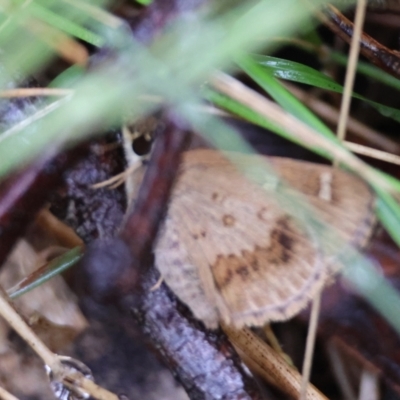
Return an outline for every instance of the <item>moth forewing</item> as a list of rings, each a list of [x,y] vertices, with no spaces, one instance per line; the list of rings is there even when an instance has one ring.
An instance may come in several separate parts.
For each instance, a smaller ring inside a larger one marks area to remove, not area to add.
[[[163,278],[180,299],[190,307],[196,318],[203,321],[208,326],[214,328],[218,327],[218,311],[215,302],[210,301],[210,294],[206,295],[205,290],[205,285],[202,283],[205,277],[200,277],[200,267],[192,263],[191,249],[184,245],[183,237],[188,234],[184,220],[178,227],[176,223],[168,214],[159,234],[157,244],[154,249],[156,266],[160,272]],[[174,207],[173,202],[170,207]]]
[[[182,301],[190,307],[195,315],[211,327],[216,327],[219,319],[236,326],[261,325],[269,321],[288,319],[304,308],[310,299],[329,281],[332,274],[339,267],[333,254],[345,244],[363,245],[371,233],[374,222],[373,211],[374,197],[368,186],[351,174],[327,166],[283,158],[248,155],[234,155],[235,165],[220,153],[213,150],[196,150],[184,153],[182,165],[172,195],[166,220],[155,247],[155,262],[166,282]],[[276,175],[268,176],[263,165],[269,161],[276,171]],[[245,169],[244,174],[237,169]]]

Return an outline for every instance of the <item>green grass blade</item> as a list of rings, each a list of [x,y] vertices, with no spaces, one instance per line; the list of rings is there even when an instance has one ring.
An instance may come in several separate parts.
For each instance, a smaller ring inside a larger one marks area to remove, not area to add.
[[[7,292],[11,299],[14,299],[30,291],[46,282],[55,276],[75,265],[83,256],[83,251],[82,247],[77,247],[60,256],[55,258],[45,266],[46,268],[34,272],[31,276],[24,279],[8,291]]]
[[[332,157],[323,149],[313,146],[309,146],[305,143],[299,140],[291,134],[285,131],[256,112],[248,107],[230,98],[211,89],[208,88],[203,90],[203,95],[217,106],[227,111],[257,125],[276,133],[284,138],[292,141],[297,144],[307,148],[328,159]]]
[[[293,115],[333,141],[338,142],[338,141],[334,133],[318,118],[294,96],[275,79],[273,72],[260,67],[258,63],[254,62],[250,57],[241,57],[237,62],[240,68],[245,72],[256,82],[278,103],[285,109]]]
[[[254,60],[257,62],[270,73],[277,78],[278,78],[304,84],[339,93],[343,93],[343,86],[335,82],[329,77],[310,67],[298,63],[269,56],[261,55],[253,55]],[[372,101],[356,93],[353,93],[353,97],[367,103],[376,109],[383,115],[391,118],[400,123],[400,110]]]
[[[104,44],[104,40],[98,35],[92,32],[85,28],[80,24],[74,22],[46,8],[41,6],[35,2],[31,3],[32,10],[32,14],[52,26],[63,31],[71,36],[82,40],[96,47],[100,47]]]

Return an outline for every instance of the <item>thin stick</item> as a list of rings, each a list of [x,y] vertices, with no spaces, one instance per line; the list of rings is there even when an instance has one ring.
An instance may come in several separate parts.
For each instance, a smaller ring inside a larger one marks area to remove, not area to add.
[[[126,186],[127,198],[130,199],[132,198],[135,189],[132,182],[127,179],[136,170],[142,166],[142,161],[145,157],[137,155],[132,149],[132,142],[135,138],[132,134],[127,126],[123,124],[122,130],[123,144],[124,152],[128,166],[124,171],[108,179],[92,185],[92,189],[97,189],[108,186],[111,190],[126,182]]]
[[[2,289],[0,295],[0,313],[2,316],[17,333],[24,339],[43,361],[47,365],[53,370],[58,371],[62,369],[62,365],[57,356],[48,349],[41,340],[40,341],[31,329],[22,318],[14,309],[7,299],[7,298]]]
[[[13,89],[9,89],[0,91],[0,98],[16,98],[23,97],[44,96],[64,96],[73,94],[74,90],[70,89],[60,88],[17,88]]]
[[[301,377],[298,371],[292,367],[275,351],[268,345],[258,337],[248,328],[237,329],[225,324],[221,324],[222,328],[227,335],[232,343],[239,352],[244,361],[251,369],[264,378],[278,387],[293,398],[297,398],[299,396],[301,384]],[[306,389],[306,396],[307,400],[327,400],[325,396],[320,392],[310,383]]]
[[[68,3],[81,10],[85,13],[87,13],[93,18],[102,23],[107,25],[113,29],[118,29],[122,27],[125,23],[125,21],[102,9],[98,6],[92,5],[88,2],[83,2],[79,0],[62,0],[67,3]]]
[[[400,147],[397,142],[384,136],[382,133],[377,131],[355,119],[349,116],[347,127],[347,131],[353,133],[358,137],[369,141],[369,142],[383,150],[393,153],[400,153]],[[318,98],[313,97],[307,92],[291,84],[284,82],[283,85],[308,107],[326,121],[336,125],[340,114],[337,109]]]
[[[81,390],[87,393],[92,397],[98,400],[119,400],[119,397],[113,393],[103,388],[95,383],[91,380],[86,378],[80,373],[77,373],[70,376],[66,376],[63,381],[64,385],[71,390],[73,390],[78,387]]]
[[[356,143],[344,141],[345,146],[355,153],[366,156],[393,164],[400,165],[400,156],[394,154],[379,150],[369,147]]]
[[[354,82],[360,47],[360,40],[365,16],[366,4],[366,0],[358,0],[356,10],[354,30],[351,44],[348,67],[346,73],[344,89],[341,105],[337,133],[338,138],[343,142],[345,138]],[[303,363],[302,378],[302,383],[300,395],[300,400],[305,400],[306,390],[309,380],[311,372],[315,341],[318,324],[322,290],[313,298],[312,307],[306,344],[306,349]],[[338,166],[338,160],[334,159],[334,166]]]
[[[35,222],[39,227],[49,233],[58,240],[61,245],[66,247],[71,248],[84,245],[82,239],[76,234],[74,230],[62,222],[57,218],[47,209],[42,209],[37,216]]]
[[[281,354],[283,355],[285,354],[283,350],[280,345],[280,344],[273,331],[270,324],[268,322],[263,328],[264,333],[270,345],[276,352]]]
[[[140,163],[138,164],[132,165],[130,166],[122,172],[117,174],[110,178],[92,185],[91,186],[92,189],[98,189],[109,186],[111,190],[112,189],[113,189],[125,182],[126,178],[130,175],[137,169],[141,166]]]
[[[371,167],[355,156],[348,150],[337,145],[307,125],[283,110],[280,106],[249,88],[234,78],[217,71],[213,76],[212,81],[213,86],[219,91],[228,95],[239,102],[250,107],[259,114],[267,118],[273,123],[280,127],[308,145],[318,147],[324,150],[340,162],[342,162],[367,181],[379,187],[383,190],[392,190],[392,185],[387,182],[380,174]]]
[[[342,398],[345,400],[356,400],[357,398],[353,390],[352,386],[350,382],[349,375],[345,369],[345,365],[339,352],[339,349],[335,341],[330,341],[327,346],[328,355],[333,372],[342,394]]]
[[[55,101],[41,109],[34,114],[24,119],[0,135],[0,142],[24,129],[31,124],[36,121],[42,118],[56,109],[60,107],[69,100],[69,96],[66,96],[56,101]]]
[[[7,296],[1,288],[0,290],[0,314],[10,325],[27,343],[37,354],[49,368],[52,372],[56,379],[61,381],[67,386],[72,383],[91,395],[91,396],[100,400],[118,400],[118,396],[97,385],[92,381],[86,378],[80,373],[76,373],[69,375],[66,370],[59,357],[48,349],[46,345],[41,341],[18,313],[14,309],[8,300]]]
[[[135,183],[133,179],[128,179],[130,173],[133,177],[133,172],[142,165],[142,161],[143,157],[140,156],[134,152],[132,147],[132,143],[134,139],[130,130],[126,124],[122,128],[122,135],[124,154],[126,159],[127,165],[130,167],[125,171],[123,172],[124,176],[125,184],[125,190],[128,201],[127,207],[129,208],[134,196],[137,191],[138,187],[135,186],[139,183]]]
[[[285,353],[280,344],[272,329],[271,325],[269,323],[265,325],[264,324],[263,331],[267,340],[272,348],[279,354],[280,354],[283,359],[292,367],[294,366],[293,362],[289,355]]]
[[[366,0],[358,0],[356,11],[354,28],[349,57],[349,61],[346,73],[344,89],[340,110],[341,110],[337,131],[337,135],[340,140],[344,140],[351,101],[351,97],[354,84],[356,70],[356,66],[358,59],[360,47],[360,39],[362,34],[362,30],[365,17],[366,4]]]
[[[19,399],[10,393],[0,386],[0,399],[5,400],[19,400]]]
[[[314,298],[312,304],[311,314],[309,324],[306,343],[306,347],[302,371],[302,380],[299,399],[304,400],[306,399],[307,389],[309,382],[311,372],[312,362],[314,351],[315,342],[319,316],[321,299],[321,291],[319,291]]]
[[[358,400],[380,400],[379,389],[379,379],[377,373],[364,368],[362,372],[361,377],[359,395]]]

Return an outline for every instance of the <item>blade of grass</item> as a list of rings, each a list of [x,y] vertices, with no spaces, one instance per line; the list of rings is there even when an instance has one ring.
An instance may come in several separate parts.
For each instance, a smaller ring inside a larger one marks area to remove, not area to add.
[[[31,274],[13,287],[8,290],[7,293],[11,299],[14,299],[41,285],[53,277],[65,271],[77,263],[83,256],[83,247],[77,247],[56,258],[51,261]]]
[[[328,127],[294,96],[275,79],[272,71],[260,67],[258,63],[253,61],[250,57],[242,56],[237,62],[240,68],[245,72],[258,84],[278,103],[285,109],[293,115],[333,141],[338,142],[338,141],[335,135]]]
[[[257,62],[271,74],[277,78],[278,78],[304,84],[339,93],[343,93],[343,86],[337,83],[329,77],[312,68],[302,64],[269,56],[261,55],[252,55],[253,59]],[[400,110],[370,100],[354,92],[352,96],[372,106],[383,115],[391,118],[400,123]]]
[[[343,271],[344,278],[351,283],[362,296],[387,320],[390,325],[400,334],[400,297],[399,293],[371,263],[363,257],[354,257],[349,267]]]
[[[261,35],[268,37],[274,35],[278,32],[291,31],[305,21],[311,11],[300,7],[296,1],[282,0],[277,5],[266,2],[256,3],[247,2],[229,10],[228,15],[211,21],[204,20],[195,33],[179,25],[174,32],[171,28],[167,39],[162,39],[149,51],[129,37],[126,42],[131,44],[121,55],[115,57],[115,64],[111,67],[103,69],[103,74],[97,73],[83,78],[76,86],[75,94],[71,102],[47,117],[37,126],[37,133],[31,134],[20,133],[3,141],[0,151],[2,158],[0,169],[0,175],[35,156],[52,140],[54,145],[66,139],[81,139],[99,125],[108,126],[119,119],[123,103],[127,104],[139,114],[149,112],[152,105],[141,103],[138,99],[142,94],[158,93],[173,104],[181,101],[185,102],[190,87],[205,79],[208,73],[218,65],[230,65],[230,57],[245,47],[256,46],[254,38]],[[286,13],[285,21],[278,24],[277,18]],[[183,36],[186,42],[184,47],[180,41]],[[18,148],[19,157],[12,149]]]
[[[297,137],[286,131],[276,124],[273,123],[249,107],[229,97],[209,88],[204,88],[203,93],[206,98],[217,106],[230,112],[234,115],[240,116],[242,118],[257,125],[276,133],[281,136],[297,144],[307,148],[320,155],[329,159],[331,157],[327,151],[317,146],[310,145],[299,139]]]
[[[32,14],[38,18],[59,29],[72,36],[82,40],[94,46],[99,47],[103,46],[104,42],[103,38],[96,34],[83,27],[79,24],[72,21],[67,18],[48,9],[35,2],[31,3],[32,10]]]

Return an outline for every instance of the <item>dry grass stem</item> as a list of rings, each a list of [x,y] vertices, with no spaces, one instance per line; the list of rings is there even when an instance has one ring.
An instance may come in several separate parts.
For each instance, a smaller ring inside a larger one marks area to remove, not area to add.
[[[34,114],[24,119],[7,130],[1,134],[0,139],[0,143],[9,137],[13,135],[18,133],[32,124],[55,110],[60,107],[70,99],[70,96],[66,96],[56,101],[55,101],[41,109]]]
[[[400,153],[400,147],[397,142],[386,137],[379,132],[369,127],[355,119],[349,116],[347,126],[347,131],[351,132],[355,135],[368,141],[377,147],[379,147],[383,150],[393,153]],[[332,124],[337,124],[340,112],[332,106],[315,97],[295,86],[285,82],[284,86],[301,101],[314,112],[326,121]]]
[[[330,341],[327,346],[327,352],[332,370],[337,382],[343,397],[346,400],[356,400],[357,398],[352,386],[349,378],[349,374],[345,367],[346,367],[341,357],[340,350],[334,341]]]
[[[264,333],[269,344],[276,352],[281,354],[283,355],[284,353],[276,336],[275,335],[271,326],[268,322],[263,328],[263,333]]]
[[[112,29],[117,29],[126,23],[123,20],[106,11],[99,7],[92,5],[88,2],[83,2],[79,0],[62,0],[63,2],[71,5],[79,9],[84,13],[90,15],[94,19],[103,24],[108,26]]]
[[[377,373],[364,368],[361,375],[360,388],[358,400],[377,400],[381,399],[379,388],[379,378]]]
[[[32,349],[42,360],[47,367],[51,370],[53,375],[59,380],[68,385],[74,384],[78,388],[83,390],[95,398],[101,400],[118,400],[118,396],[104,389],[97,385],[92,381],[86,378],[81,373],[67,374],[64,366],[60,360],[59,356],[50,351],[47,347],[37,336],[18,313],[14,309],[10,302],[8,301],[8,297],[1,288],[0,301],[0,314],[9,324],[26,342]]]
[[[59,30],[36,19],[36,20],[30,19],[28,24],[27,29],[36,35],[60,56],[69,63],[84,66],[87,64],[89,57],[86,47]]]
[[[105,187],[109,187],[110,189],[114,189],[127,181],[127,178],[142,165],[140,161],[142,157],[138,156],[136,160],[128,163],[129,167],[128,167],[122,172],[108,179],[95,184],[91,185],[91,188],[95,189],[99,189]],[[131,143],[131,140],[128,142]],[[129,152],[133,153],[132,151]],[[124,153],[127,154],[127,152]]]
[[[10,393],[0,386],[0,399],[3,400],[19,400],[18,398],[14,396]]]
[[[345,140],[344,145],[353,152],[362,155],[370,157],[375,159],[384,161],[396,165],[400,165],[400,156],[383,151],[372,148],[355,143],[346,141]]]
[[[121,173],[117,174],[110,178],[92,185],[91,186],[92,189],[98,189],[106,187],[109,187],[109,189],[114,189],[119,186],[125,182],[127,177],[137,169],[137,167],[135,166],[130,166],[125,170]]]
[[[164,281],[164,279],[161,274],[157,281],[150,289],[151,293],[152,292],[160,288],[161,285]]]
[[[101,400],[119,400],[119,397],[115,394],[106,390],[98,385],[96,384],[92,381],[83,377],[84,376],[79,376],[75,381],[74,379],[74,384],[89,394],[96,399]]]
[[[78,247],[83,245],[82,239],[76,234],[74,230],[62,222],[46,209],[42,209],[36,218],[35,222],[45,231],[57,239],[61,244],[63,246],[70,248]]]
[[[293,116],[285,111],[279,106],[246,86],[239,81],[225,74],[219,72],[214,75],[212,82],[216,89],[243,104],[251,108],[269,120],[274,124],[292,135],[304,143],[311,147],[318,147],[332,155],[337,160],[348,166],[349,168],[369,182],[385,190],[392,190],[392,186],[376,171],[366,163],[359,159],[346,149],[333,142]]]
[[[74,89],[50,88],[18,88],[14,89],[9,89],[0,91],[0,98],[19,98],[23,97],[44,96],[63,96],[70,95],[74,93]]]
[[[57,370],[62,369],[61,363],[59,361],[57,356],[49,350],[26,323],[20,315],[16,312],[11,304],[8,300],[7,294],[1,288],[0,299],[0,314],[8,323],[27,343],[37,354],[43,361],[47,365],[53,370]]]
[[[306,346],[302,370],[302,380],[300,393],[299,400],[306,400],[307,390],[311,373],[312,363],[314,351],[316,336],[317,329],[320,310],[321,298],[321,291],[319,291],[313,299],[312,304],[311,312],[308,329],[306,342]]]
[[[349,113],[356,70],[359,55],[361,34],[362,35],[366,9],[366,0],[358,0],[355,17],[354,29],[352,37],[350,50],[348,63],[346,73],[344,89],[343,93],[337,130],[337,135],[339,139],[343,141],[345,139],[346,133],[347,121]]]
[[[273,380],[275,385],[294,398],[298,398],[300,393],[301,381],[301,376],[298,371],[288,365],[284,359],[275,351],[259,338],[248,328],[236,329],[226,325],[221,326],[239,352],[245,362],[251,369],[270,382]],[[306,400],[326,400],[328,399],[311,384],[309,384],[306,391]]]
[[[339,119],[337,129],[337,137],[342,143],[345,140],[348,122],[354,84],[361,43],[360,42],[363,31],[366,9],[366,0],[357,0],[354,25],[349,53],[349,58],[346,71],[345,82],[340,109]],[[320,306],[320,295],[318,298],[313,300],[313,306],[311,315],[309,333],[310,333],[313,322],[313,318],[315,318],[313,337],[311,338],[307,335],[307,348],[309,347],[309,339],[313,344],[310,343],[310,348],[315,342],[315,337]],[[311,366],[307,371],[306,367],[307,359],[305,359],[304,368],[310,375]],[[334,167],[336,167],[340,160],[334,158]],[[305,374],[303,371],[303,379],[305,382]],[[303,395],[299,399],[304,400]],[[318,313],[316,317],[312,317],[317,313]]]

